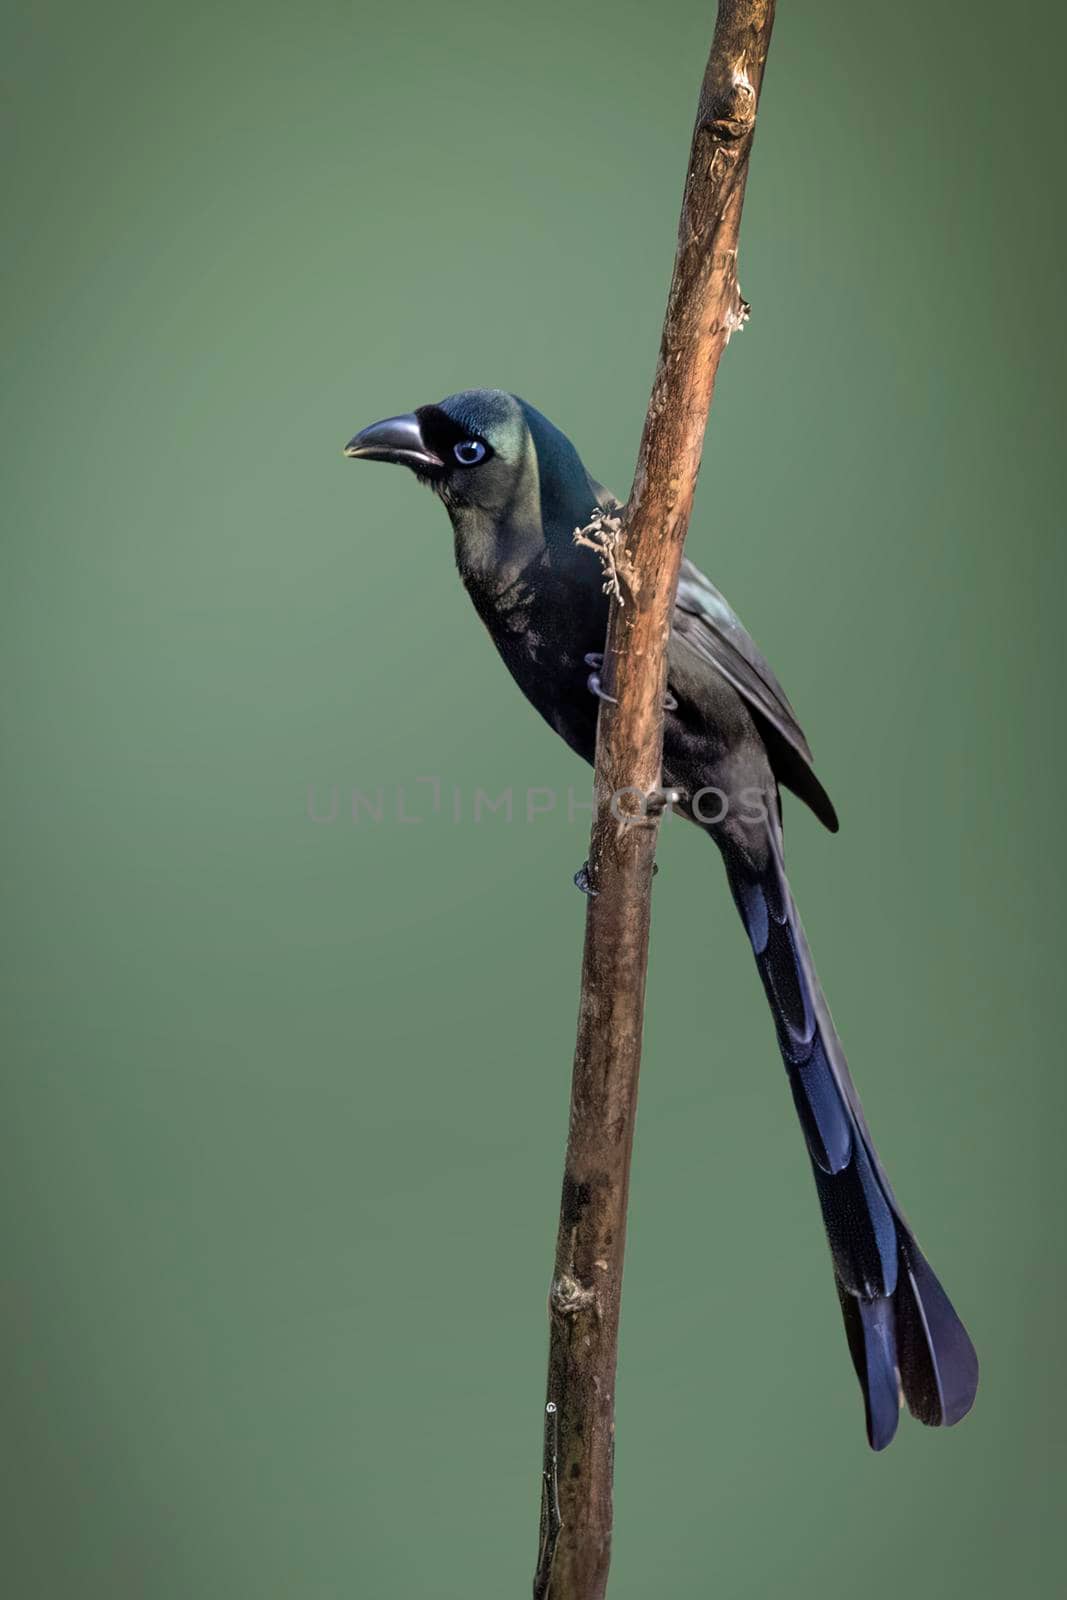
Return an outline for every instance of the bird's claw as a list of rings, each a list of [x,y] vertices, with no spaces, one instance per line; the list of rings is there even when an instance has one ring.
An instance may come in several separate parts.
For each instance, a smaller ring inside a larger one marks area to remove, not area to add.
[[[593,671],[587,679],[587,688],[600,699],[612,704],[617,704],[616,698],[603,690],[599,673]]]
[[[613,704],[617,703],[616,697],[610,695],[603,689],[600,674],[604,658],[603,653],[590,652],[585,655],[584,663],[594,669],[586,681],[590,691],[599,698]],[[663,709],[668,712],[676,710],[678,705],[676,698],[667,690],[664,695]]]
[[[576,887],[587,897],[596,897],[600,892],[593,887],[588,860],[574,875],[573,881]],[[652,877],[656,876],[659,871],[659,864],[654,862],[652,866]]]
[[[600,892],[593,887],[588,859],[574,875],[573,881],[576,887],[587,897],[594,897]]]
[[[685,797],[683,792],[673,787],[653,790],[646,797],[645,801],[644,814],[650,817],[660,817],[666,809],[682,802]]]

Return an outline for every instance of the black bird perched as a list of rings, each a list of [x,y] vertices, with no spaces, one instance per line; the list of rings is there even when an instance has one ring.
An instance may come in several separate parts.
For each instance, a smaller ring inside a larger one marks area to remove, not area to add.
[[[720,593],[689,561],[683,561],[670,643],[663,767],[665,785],[682,793],[678,808],[715,840],[755,955],[814,1173],[851,1354],[864,1395],[869,1443],[880,1451],[895,1435],[902,1400],[927,1425],[952,1425],[969,1411],[977,1388],[978,1362],[969,1337],[902,1215],[876,1152],[818,980],[784,872],[778,784],[791,789],[834,832],[838,822],[791,706],[770,668]],[[588,473],[571,442],[531,405],[501,390],[470,390],[365,428],[345,447],[346,456],[405,464],[443,500],[453,525],[457,565],[466,589],[514,679],[538,711],[581,757],[594,760],[598,679],[588,673],[604,646],[608,607],[600,564],[573,539],[597,509],[610,513],[618,504]]]

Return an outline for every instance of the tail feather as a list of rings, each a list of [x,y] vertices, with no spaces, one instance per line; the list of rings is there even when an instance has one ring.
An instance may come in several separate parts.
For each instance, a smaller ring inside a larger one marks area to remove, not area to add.
[[[919,1250],[880,1163],[824,999],[784,873],[778,830],[771,828],[767,863],[760,870],[728,848],[725,859],[732,891],[747,930],[774,1019],[783,1060],[808,1149],[834,1266],[835,1280],[852,1358],[864,1397],[869,1443],[877,1451],[890,1443],[896,1431],[902,1397],[915,1417],[931,1426],[950,1425],[961,1419],[974,1403],[979,1367],[972,1343],[937,1278]]]
[[[824,1172],[835,1175],[848,1167],[853,1151],[853,1122],[848,1109],[843,1103],[820,1038],[815,1038],[808,1060],[793,1067],[788,1074],[794,1100],[812,1160]]]
[[[837,1277],[845,1290],[866,1300],[895,1294],[898,1278],[898,1223],[878,1182],[864,1142],[854,1138],[852,1160],[841,1172],[827,1176],[816,1163],[813,1169]]]
[[[887,1297],[865,1300],[850,1294],[837,1280],[837,1286],[849,1347],[864,1398],[868,1440],[872,1449],[878,1451],[885,1448],[896,1435],[900,1410],[900,1389],[891,1299]]]
[[[930,1426],[951,1426],[963,1418],[973,1405],[978,1382],[978,1359],[972,1344],[941,1285],[910,1235],[901,1243],[901,1286],[897,1296],[897,1338],[904,1397],[913,1416]]]

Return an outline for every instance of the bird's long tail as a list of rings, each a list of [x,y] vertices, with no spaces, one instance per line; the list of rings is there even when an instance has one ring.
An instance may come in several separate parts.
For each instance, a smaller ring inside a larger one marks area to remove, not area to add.
[[[902,1398],[919,1421],[934,1426],[955,1424],[970,1410],[977,1389],[978,1363],[970,1338],[902,1216],[875,1149],[819,984],[783,869],[780,836],[771,824],[767,865],[758,869],[728,849],[724,854],[731,887],[750,939],[775,1021],[782,1056],[807,1145],[823,1215],[850,1351],[865,1399],[868,1439],[873,1450],[884,1449],[896,1432]]]

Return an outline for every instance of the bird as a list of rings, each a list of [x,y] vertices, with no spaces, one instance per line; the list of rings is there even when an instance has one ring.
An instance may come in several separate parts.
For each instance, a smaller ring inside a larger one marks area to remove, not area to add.
[[[669,645],[663,752],[663,789],[676,797],[675,809],[715,841],[760,974],[813,1174],[848,1344],[863,1397],[868,1443],[877,1452],[893,1441],[903,1404],[924,1425],[952,1426],[971,1410],[978,1383],[978,1360],[970,1337],[916,1241],[879,1159],[797,913],[784,868],[781,789],[790,790],[834,833],[839,827],[834,805],[814,770],[811,751],[779,680],[721,593],[688,559],[682,559]],[[575,539],[576,531],[621,512],[620,503],[588,472],[573,443],[531,404],[501,389],[471,389],[365,427],[343,447],[347,458],[401,464],[441,500],[451,521],[459,576],[498,652],[526,699],[581,758],[594,762],[600,674],[609,608],[603,565]]]

